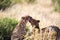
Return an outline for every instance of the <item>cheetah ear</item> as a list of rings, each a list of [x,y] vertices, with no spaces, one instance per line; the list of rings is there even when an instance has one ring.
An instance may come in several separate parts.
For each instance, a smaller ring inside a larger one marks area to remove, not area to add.
[[[31,19],[33,18],[30,16],[26,16]]]
[[[31,20],[33,18],[30,16],[25,17],[29,19],[27,20]]]
[[[22,19],[25,19],[25,17],[22,17]]]
[[[40,22],[40,20],[37,20],[37,22]]]

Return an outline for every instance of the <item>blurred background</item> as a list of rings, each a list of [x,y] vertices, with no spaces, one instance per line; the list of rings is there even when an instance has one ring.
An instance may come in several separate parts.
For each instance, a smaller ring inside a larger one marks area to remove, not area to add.
[[[40,28],[48,27],[49,25],[55,25],[55,26],[58,26],[60,28],[59,26],[60,26],[60,0],[0,0],[0,33],[1,35],[0,35],[0,40],[8,40],[9,38],[8,39],[4,39],[5,38],[5,35],[7,35],[8,36],[9,35],[10,38],[10,36],[13,29],[13,30],[17,23],[18,23],[18,21],[20,21],[20,20],[22,16],[26,16],[26,15],[29,15],[32,16],[34,19],[40,20],[39,26],[40,26]],[[5,31],[6,31],[6,34],[5,34]],[[8,25],[7,24],[8,24]],[[4,30],[3,29],[4,29]],[[2,31],[3,30],[3,31]],[[3,32],[4,32],[4,33]]]

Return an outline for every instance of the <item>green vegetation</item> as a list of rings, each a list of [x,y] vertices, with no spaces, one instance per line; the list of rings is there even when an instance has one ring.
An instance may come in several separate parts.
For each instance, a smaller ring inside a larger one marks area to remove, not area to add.
[[[53,10],[60,12],[60,0],[52,0],[52,1],[55,5],[55,9]]]
[[[4,9],[8,7],[11,5],[18,3],[33,3],[37,0],[0,0],[0,9],[6,10]]]
[[[0,0],[0,9],[4,9],[3,10],[8,7],[10,6],[11,2],[10,0]]]
[[[16,19],[5,18],[1,18],[3,19],[0,19],[0,40],[10,40],[11,38],[11,33],[17,24],[18,23]]]
[[[56,11],[60,12],[60,5],[56,5],[55,10]]]
[[[29,26],[26,26],[26,32],[30,31],[29,30]]]
[[[11,34],[13,30],[16,26],[18,23],[19,22],[15,19],[8,18],[4,17],[6,18],[1,18],[0,21],[0,40],[11,40]],[[28,25],[26,28],[27,33],[29,29],[28,30]]]
[[[37,1],[35,0],[25,0],[25,2],[29,3],[33,3]]]
[[[21,0],[10,0],[11,2],[11,4],[21,3],[23,1]]]

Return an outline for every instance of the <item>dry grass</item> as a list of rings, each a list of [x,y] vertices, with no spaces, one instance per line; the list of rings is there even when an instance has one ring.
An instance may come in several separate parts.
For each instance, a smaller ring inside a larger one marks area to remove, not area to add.
[[[54,31],[49,31],[49,27],[46,27],[45,31],[43,32],[41,28],[40,33],[38,33],[38,29],[34,29],[35,31],[36,32],[32,31],[34,32],[30,35],[29,34],[25,36],[27,37],[23,40],[60,40],[60,39],[56,38],[58,37],[57,34],[58,36],[57,30],[56,32],[53,28]],[[59,29],[59,31],[60,31],[60,30]],[[60,37],[59,36],[59,38],[60,38]]]
[[[53,10],[53,6],[51,4],[51,0],[46,0],[48,1],[44,0],[36,0],[39,2],[37,3],[33,5],[34,4],[16,4],[9,8],[8,8],[4,11],[0,11],[0,18],[5,17],[14,18],[18,19],[18,22],[22,16],[29,15],[33,17],[35,19],[36,19],[40,20],[40,24],[39,24],[41,29],[45,27],[48,27],[50,25],[55,25],[59,27],[60,29],[59,25],[60,27],[60,14],[58,12],[54,12]],[[55,37],[56,33],[55,31],[53,32],[48,32],[50,33],[46,32],[42,33],[43,32],[38,33],[36,29],[36,32],[31,35],[32,36],[27,36],[27,38],[25,39],[32,40],[43,40],[41,39],[46,40],[48,39],[47,35],[49,34],[50,36],[49,37],[50,39],[48,40],[55,40],[57,38]],[[48,2],[49,2],[49,3],[48,4]],[[28,34],[27,33],[27,35],[28,35]],[[35,34],[35,35],[34,36],[34,34]],[[44,35],[44,36],[43,37],[43,35]],[[52,37],[52,38],[51,39],[51,37]]]

